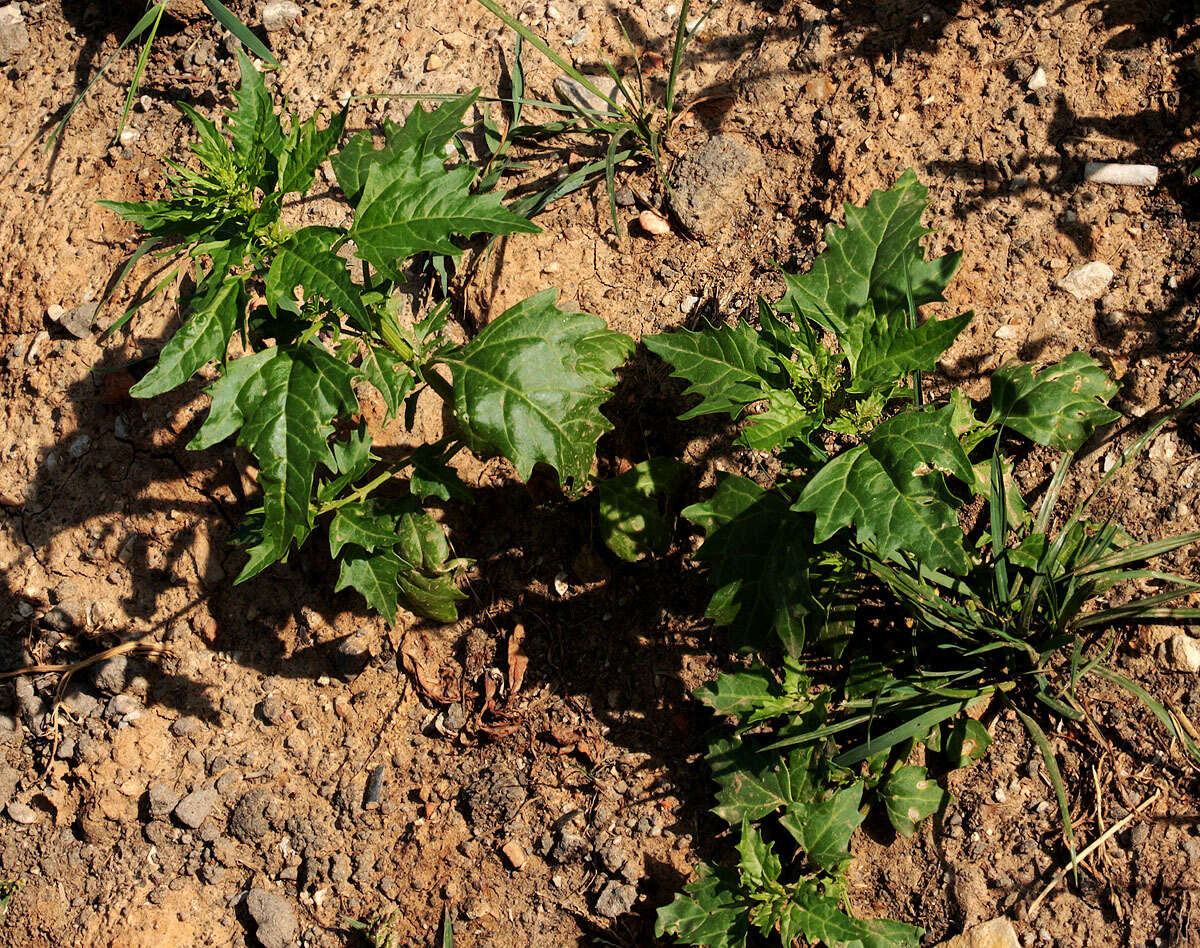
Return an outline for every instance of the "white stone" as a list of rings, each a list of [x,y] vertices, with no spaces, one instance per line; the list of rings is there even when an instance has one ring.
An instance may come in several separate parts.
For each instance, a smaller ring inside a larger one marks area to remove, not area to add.
[[[1030,91],[1036,91],[1047,88],[1048,80],[1045,72],[1043,68],[1039,66],[1031,76],[1027,82],[1027,89]]]
[[[302,14],[301,8],[295,3],[290,0],[273,0],[263,7],[262,22],[264,29],[268,32],[275,32],[289,29]]]
[[[1193,673],[1200,672],[1200,640],[1179,632],[1163,645],[1163,657],[1166,664],[1174,670]]]
[[[613,114],[611,107],[602,96],[597,95],[577,81],[567,76],[559,76],[554,83],[555,90],[564,103],[576,109],[586,118],[590,116],[604,116]],[[609,76],[590,75],[585,77],[592,86],[606,98],[619,104],[620,96],[616,80]]]
[[[940,944],[937,948],[1021,948],[1012,924],[1007,918],[999,917],[971,927],[959,935]]]
[[[1154,187],[1158,180],[1159,170],[1157,166],[1149,165],[1096,162],[1089,162],[1085,165],[1084,180],[1091,183],[1119,185],[1139,187]]]
[[[1102,297],[1115,276],[1114,272],[1108,265],[1100,261],[1093,261],[1075,268],[1056,283],[1057,288],[1064,290],[1079,300],[1092,300]]]

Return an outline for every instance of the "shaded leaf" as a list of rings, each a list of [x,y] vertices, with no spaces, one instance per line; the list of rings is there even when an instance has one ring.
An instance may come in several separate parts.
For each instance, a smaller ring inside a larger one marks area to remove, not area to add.
[[[812,799],[815,789],[812,765],[813,751],[811,747],[802,747],[783,754],[757,751],[751,742],[736,737],[722,738],[712,741],[707,757],[713,776],[719,787],[713,812],[733,826],[740,825],[743,820],[756,820],[795,803],[807,803]]]
[[[302,287],[306,297],[318,296],[332,304],[336,309],[352,317],[360,328],[370,328],[370,320],[361,299],[361,289],[352,282],[345,259],[333,252],[332,247],[343,234],[335,228],[320,226],[304,227],[279,245],[265,280],[265,297],[273,309],[281,303],[292,301],[296,287]]]
[[[859,810],[863,793],[863,784],[857,783],[837,791],[824,801],[792,804],[779,822],[803,848],[812,862],[825,871],[834,873],[849,859],[849,842],[854,831],[865,818]]]
[[[661,457],[642,462],[623,474],[599,482],[597,486],[600,534],[606,545],[618,556],[633,563],[649,554],[663,551],[669,543],[671,525],[663,514],[657,496],[670,495],[676,489],[685,469],[683,464],[670,458]]]
[[[684,509],[682,515],[705,530],[706,539],[694,558],[709,566],[715,591],[705,614],[719,625],[729,626],[735,647],[764,648],[773,632],[793,656],[801,651],[806,637],[806,617],[812,613],[807,565],[811,554],[811,523],[790,509],[786,500],[778,494],[769,493],[747,478],[729,475],[722,478],[712,498]]]
[[[940,356],[946,351],[972,318],[971,312],[945,320],[929,319],[914,329],[908,328],[906,311],[898,310],[877,312],[869,301],[851,319],[844,334],[840,338],[850,363],[850,381],[848,389],[851,393],[864,394],[876,389],[890,387],[914,372],[932,370]]]

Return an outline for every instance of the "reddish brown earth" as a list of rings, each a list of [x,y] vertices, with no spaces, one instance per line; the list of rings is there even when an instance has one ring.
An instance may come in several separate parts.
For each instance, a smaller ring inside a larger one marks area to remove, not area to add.
[[[726,850],[702,757],[710,718],[689,696],[727,657],[702,615],[706,592],[683,521],[671,554],[636,566],[614,560],[595,539],[593,506],[522,485],[500,461],[465,465],[479,502],[446,511],[457,553],[476,559],[463,619],[451,628],[405,619],[391,631],[352,594],[332,594],[332,570],[319,551],[305,551],[240,587],[230,585],[241,559],[225,544],[255,484],[238,450],[184,451],[206,405],[199,381],[150,404],[129,401],[126,363],[154,353],[177,315],[169,300],[147,305],[121,333],[75,339],[55,317],[98,297],[135,244],[132,230],[94,202],[154,195],[162,186],[162,157],[183,157],[187,128],[171,102],[185,99],[207,114],[230,103],[237,63],[197,4],[184,4],[152,51],[129,145],[109,147],[134,59],[126,53],[48,151],[47,131],[140,13],[54,0],[22,4],[31,44],[0,73],[0,372],[4,433],[0,471],[0,669],[65,665],[125,646],[116,662],[11,677],[0,694],[0,805],[27,805],[32,824],[0,815],[0,881],[21,882],[1,923],[7,945],[254,945],[243,896],[265,888],[292,905],[304,945],[356,944],[344,920],[393,910],[398,945],[429,945],[446,908],[459,946],[652,945],[653,911],[672,897],[698,858]],[[737,313],[782,286],[776,270],[812,260],[825,222],[911,167],[930,187],[931,251],[965,250],[948,307],[977,313],[942,371],[984,395],[989,371],[1007,358],[1050,360],[1080,348],[1107,360],[1121,381],[1119,431],[1196,390],[1197,247],[1194,189],[1198,32],[1193,5],[1167,2],[733,2],[714,12],[684,64],[685,98],[703,97],[669,143],[674,162],[722,131],[757,155],[715,216],[728,216],[707,238],[614,236],[602,186],[571,195],[539,218],[544,234],[509,240],[476,268],[465,290],[464,333],[527,293],[555,284],[564,300],[635,336],[685,324],[686,297],[701,298],[693,313]],[[852,906],[924,925],[932,943],[993,914],[1009,914],[1027,945],[1200,945],[1191,914],[1200,877],[1195,774],[1146,713],[1108,692],[1083,696],[1108,738],[1069,728],[1053,736],[1064,757],[1080,841],[1088,841],[1157,791],[1156,800],[1029,916],[1029,904],[1066,858],[1049,789],[1014,721],[991,721],[995,743],[985,763],[951,779],[956,802],[907,843],[868,825],[855,843]],[[294,32],[271,34],[283,64],[273,87],[304,112],[352,95],[495,89],[512,38],[479,6],[430,0],[309,1]],[[734,450],[714,424],[674,421],[681,402],[663,367],[641,353],[624,372],[600,455],[602,473],[658,453],[697,460],[702,491],[717,469],[761,470],[762,459]],[[1200,470],[1196,428],[1188,421],[1162,435],[1105,504],[1141,539],[1196,528]],[[663,6],[559,2],[527,4],[528,22],[581,64],[627,59],[616,16],[646,50],[668,55],[672,23]],[[1121,641],[1119,663],[1183,715],[1200,721],[1200,683],[1157,659],[1158,629]],[[1083,184],[1084,161],[1132,160],[1162,167],[1154,190]],[[1053,286],[1071,267],[1104,260],[1116,273],[1105,297],[1080,302]],[[519,626],[529,666],[519,693],[485,709],[486,680],[511,684],[509,649]],[[378,98],[351,107],[352,129],[404,115],[408,100]],[[628,879],[638,888],[634,907],[612,919],[596,911],[604,887]],[[208,811],[190,827],[160,809],[193,791]],[[529,90],[548,97],[554,70],[528,56]],[[1093,479],[1115,449],[1099,443],[1082,472]],[[360,673],[343,644],[348,638],[371,658]],[[500,850],[510,842],[528,856],[518,871]],[[365,804],[371,774],[382,773],[380,802]],[[129,298],[125,290],[98,320],[106,326]],[[1171,566],[1195,576],[1195,555],[1183,553]],[[1040,65],[1048,85],[1031,93],[1025,83]],[[1022,475],[1031,487],[1043,470],[1031,459]],[[258,9],[232,4],[254,26]]]

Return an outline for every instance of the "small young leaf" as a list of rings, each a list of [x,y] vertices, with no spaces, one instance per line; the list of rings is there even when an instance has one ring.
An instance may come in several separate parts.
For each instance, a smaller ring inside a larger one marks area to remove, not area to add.
[[[972,718],[965,717],[953,722],[949,729],[945,743],[946,758],[953,768],[964,767],[983,756],[991,742],[991,736],[982,723]]]
[[[741,828],[741,838],[736,847],[740,855],[738,867],[742,875],[742,884],[754,887],[764,887],[778,879],[782,869],[779,858],[773,851],[771,846],[749,820],[743,820]]]
[[[232,141],[235,153],[244,159],[248,158],[256,147],[262,147],[271,155],[277,158],[281,155],[285,138],[279,119],[275,112],[271,96],[264,84],[261,76],[253,66],[248,56],[238,47],[237,54],[242,82],[234,96],[238,106],[229,116]]]
[[[907,837],[915,833],[917,823],[940,809],[949,798],[948,793],[935,781],[928,777],[925,767],[903,766],[894,772],[878,789],[884,802],[888,817],[897,832]]]
[[[731,715],[743,718],[776,700],[778,685],[762,664],[756,662],[747,670],[722,674],[715,681],[696,690],[694,695],[713,710],[717,715]]]
[[[824,419],[822,407],[802,404],[794,391],[787,389],[772,389],[766,393],[767,404],[765,411],[750,416],[750,421],[737,439],[737,443],[751,449],[769,451],[799,441],[807,444],[808,436],[820,426]]]
[[[650,554],[664,550],[670,540],[670,525],[661,510],[655,495],[669,495],[675,490],[684,471],[684,465],[670,458],[661,457],[642,462],[623,474],[599,482],[597,486],[599,509],[599,529],[603,541],[616,555],[629,562],[635,562]]]
[[[615,381],[613,370],[633,346],[630,338],[607,329],[603,320],[583,314],[562,312],[554,304],[557,290],[546,290],[515,305],[486,326],[473,341],[442,358],[453,374],[455,416],[475,443],[503,454],[513,463],[522,478],[528,478],[535,464],[542,461],[557,470],[560,481],[581,489],[590,471],[598,438],[613,426],[599,411]]]
[[[740,321],[735,326],[709,327],[695,332],[687,330],[643,337],[646,347],[673,367],[673,376],[690,382],[684,394],[703,396],[700,402],[679,417],[686,419],[706,414],[727,413],[733,418],[746,406],[765,396],[767,387],[761,375],[772,363],[774,356],[753,327]]]
[[[279,175],[279,193],[306,193],[312,184],[316,170],[328,156],[342,136],[348,111],[344,109],[334,114],[327,128],[317,130],[315,116],[311,116],[303,125],[296,125],[290,133],[280,162]]]
[[[1096,429],[1117,419],[1121,415],[1105,406],[1117,391],[1117,386],[1094,358],[1083,352],[1074,352],[1058,363],[1039,370],[1028,364],[1004,365],[993,372],[991,396],[992,413],[988,423],[1009,427],[1037,443],[1065,451],[1076,451]]]

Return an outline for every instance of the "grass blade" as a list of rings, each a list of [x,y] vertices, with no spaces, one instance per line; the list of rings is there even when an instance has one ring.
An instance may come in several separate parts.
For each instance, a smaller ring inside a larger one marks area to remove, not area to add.
[[[618,217],[615,189],[615,174],[617,149],[627,130],[622,130],[610,138],[605,161],[605,171],[606,187],[610,211],[615,232],[618,238],[625,236]]]
[[[128,88],[121,117],[114,140],[119,140],[124,130],[127,119],[138,91],[152,45],[161,22],[162,16],[166,9],[167,4],[163,2],[155,6],[157,14],[150,28],[148,36],[143,45],[137,61],[132,79]]]
[[[1035,720],[1013,704],[1013,708],[1042,754],[1052,786],[1055,792],[1063,823],[1064,835],[1071,857],[1071,867],[1073,872],[1077,871],[1077,860],[1073,829],[1064,783],[1055,755],[1043,730]]]
[[[1007,555],[1005,543],[1007,535],[1007,511],[1003,467],[1000,453],[999,436],[991,458],[990,496],[989,501],[994,567],[998,608],[1009,601],[1009,585],[1007,569]]]
[[[147,10],[134,26],[119,46],[100,68],[84,89],[71,105],[50,135],[44,148],[48,150],[65,127],[76,109],[86,98],[92,88],[107,72],[119,54],[131,43],[140,37],[161,14],[161,9],[157,5]]]
[[[137,262],[164,240],[160,236],[148,239],[141,244],[110,280],[103,293],[97,306],[96,319],[100,316],[105,306],[115,291],[124,281]],[[127,316],[123,316],[102,332],[100,339],[105,339],[127,321]]]
[[[989,686],[980,689],[975,699],[956,701],[950,704],[940,705],[921,714],[877,737],[870,739],[859,747],[835,757],[833,762],[839,766],[848,767],[867,759],[906,740],[914,738],[919,739],[926,735],[932,727],[966,709],[973,701],[988,695],[993,689]]]
[[[1095,561],[1074,571],[1074,575],[1083,576],[1134,563],[1147,561],[1193,543],[1200,542],[1200,531],[1194,531],[1156,541],[1135,545]]]
[[[1200,762],[1200,749],[1163,705],[1155,699],[1137,683],[1105,666],[1099,666],[1093,670],[1095,674],[1120,687],[1142,702],[1167,729],[1177,737],[1194,760]]]
[[[615,112],[623,112],[622,108],[612,99],[600,91],[590,80],[563,57],[551,48],[542,38],[493,0],[475,0],[533,46],[568,76],[609,105]]]
[[[201,0],[216,19],[246,47],[262,60],[275,67],[279,67],[279,62],[269,48],[234,14],[219,0]]]
[[[664,104],[666,116],[665,121],[665,135],[669,136],[674,115],[674,106],[679,68],[689,39],[686,24],[690,7],[690,0],[682,0],[677,21],[667,85],[665,93]]]

